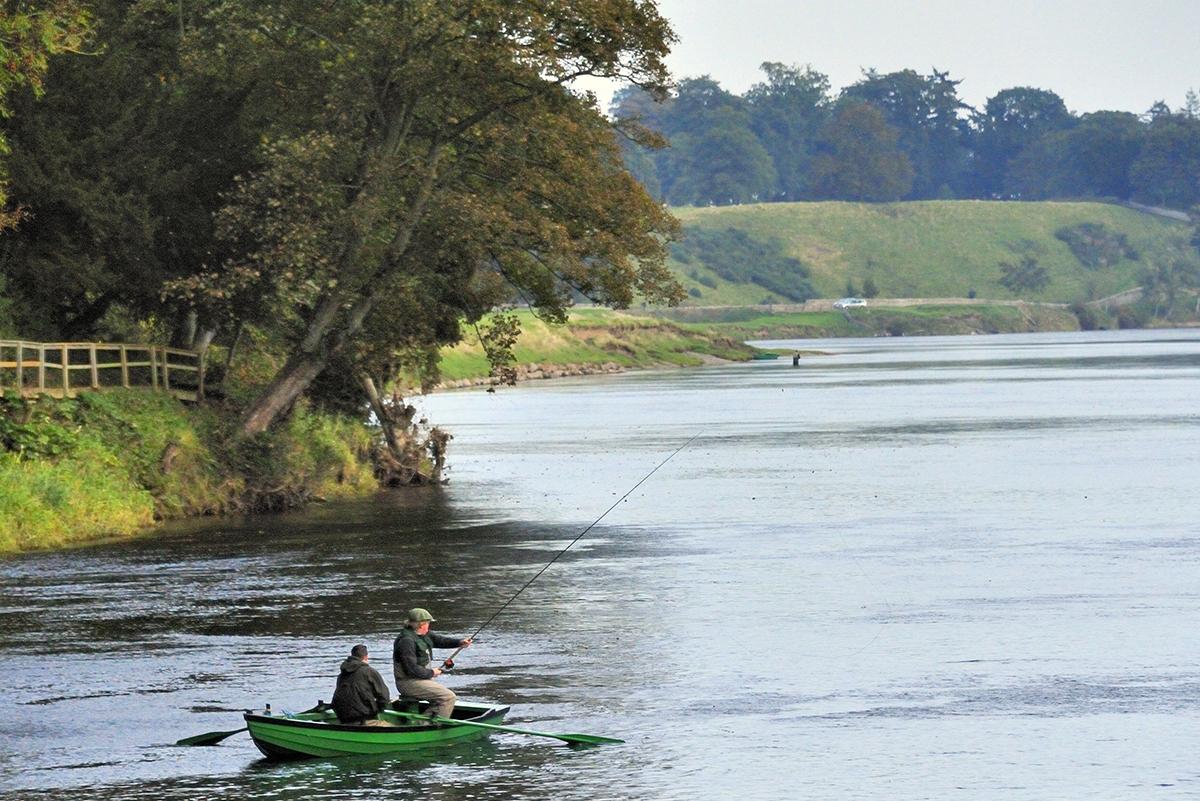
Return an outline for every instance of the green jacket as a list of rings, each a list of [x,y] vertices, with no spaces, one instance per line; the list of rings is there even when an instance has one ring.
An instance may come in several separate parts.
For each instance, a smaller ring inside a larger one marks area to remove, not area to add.
[[[460,646],[461,640],[436,634],[432,632],[420,636],[412,629],[407,627],[402,629],[394,644],[393,655],[394,670],[398,681],[402,678],[427,679],[434,678],[433,671],[427,666],[432,662],[432,648],[456,648]]]

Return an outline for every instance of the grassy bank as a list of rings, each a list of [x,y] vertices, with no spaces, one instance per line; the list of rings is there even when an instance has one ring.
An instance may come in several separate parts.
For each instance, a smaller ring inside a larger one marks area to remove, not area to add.
[[[881,297],[900,298],[969,297],[1010,300],[1018,296],[1001,283],[1001,265],[1032,257],[1050,280],[1041,290],[1024,292],[1019,297],[1032,301],[1070,303],[1106,297],[1138,286],[1139,272],[1196,255],[1187,243],[1191,228],[1187,224],[1109,204],[1052,202],[923,201],[885,204],[827,203],[779,203],[728,207],[672,209],[687,229],[717,232],[733,228],[746,232],[757,241],[778,243],[782,255],[796,260],[808,276],[794,275],[794,281],[807,280],[820,297],[833,298],[861,292],[864,282],[871,281]],[[671,266],[692,294],[685,305],[718,306],[789,302],[787,298],[754,283],[731,282],[686,248],[676,250],[688,262],[672,259]],[[1098,232],[1107,245],[1126,244],[1099,254],[1072,244],[1072,234]],[[848,283],[857,291],[848,294]]]
[[[285,424],[263,436],[237,443],[229,434],[236,418],[213,408],[187,407],[165,394],[144,389],[81,393],[76,399],[24,401],[10,394],[0,404],[0,553],[57,546],[134,532],[159,520],[224,512],[280,509],[312,499],[359,495],[376,490],[370,459],[370,437],[361,423],[297,408]]]
[[[679,312],[691,322],[682,323],[688,327],[714,335],[746,340],[789,339],[814,339],[838,337],[910,336],[1022,333],[1041,331],[1068,331],[1080,329],[1079,318],[1070,309],[1032,304],[1022,307],[994,305],[954,306],[933,305],[898,308],[872,308],[855,310],[847,314],[837,311],[797,313],[769,313],[749,308],[705,311],[701,314]],[[1118,327],[1107,315],[1097,311],[1094,320],[1111,323],[1102,327]]]
[[[550,326],[526,311],[518,312],[523,330],[514,349],[516,364],[524,375],[540,371],[541,366],[555,366],[576,373],[602,372],[607,370],[673,366],[692,366],[702,364],[708,356],[733,361],[753,359],[754,350],[733,337],[652,317],[596,308],[574,309],[566,326]],[[443,381],[451,386],[488,376],[490,368],[487,358],[476,337],[469,337],[457,346],[443,350],[440,366]]]

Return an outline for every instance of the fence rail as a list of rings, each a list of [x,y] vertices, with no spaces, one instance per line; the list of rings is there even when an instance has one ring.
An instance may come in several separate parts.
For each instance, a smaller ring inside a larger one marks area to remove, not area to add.
[[[119,343],[41,343],[0,340],[0,392],[18,392],[27,398],[44,394],[57,397],[72,397],[81,391],[120,387],[147,387],[168,392],[182,400],[195,401],[204,397],[204,361],[196,352],[147,345]]]

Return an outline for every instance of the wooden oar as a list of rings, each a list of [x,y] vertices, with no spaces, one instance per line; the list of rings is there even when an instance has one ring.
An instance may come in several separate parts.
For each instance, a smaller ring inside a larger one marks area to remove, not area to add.
[[[203,746],[214,745],[235,734],[242,732],[247,731],[249,727],[243,727],[235,730],[211,732],[182,739],[176,742],[176,745],[185,746]]]
[[[593,735],[581,734],[557,734],[540,732],[499,725],[468,721],[450,719],[438,716],[432,718],[427,715],[412,713],[395,712],[397,715],[412,719],[428,722],[434,722],[452,726],[466,726],[526,735],[553,738],[572,744],[594,745],[609,743],[624,743],[624,740]]]

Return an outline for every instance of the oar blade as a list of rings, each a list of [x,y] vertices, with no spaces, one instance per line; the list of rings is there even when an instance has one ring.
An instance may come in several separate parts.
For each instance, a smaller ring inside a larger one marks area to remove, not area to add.
[[[554,734],[546,736],[554,737],[572,744],[585,745],[616,744],[621,744],[626,742],[621,739],[593,735],[581,734]]]
[[[248,728],[244,727],[235,730],[211,732],[181,739],[176,742],[176,746],[206,746],[215,745],[231,736],[247,730]]]
[[[594,735],[582,734],[561,734],[541,732],[506,726],[470,721],[450,719],[439,716],[433,718],[415,713],[395,712],[397,716],[424,722],[436,722],[444,725],[472,727],[504,732],[557,739],[573,746],[577,746],[624,743],[624,740]]]

